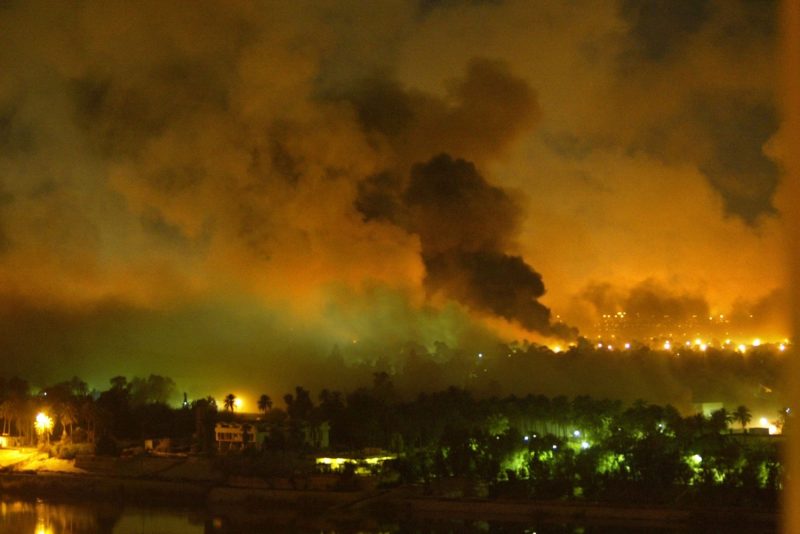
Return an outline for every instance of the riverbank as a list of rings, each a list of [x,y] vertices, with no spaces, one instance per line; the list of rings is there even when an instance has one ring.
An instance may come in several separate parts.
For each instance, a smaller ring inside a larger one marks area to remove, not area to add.
[[[420,487],[405,486],[389,489],[353,490],[349,491],[278,489],[227,483],[136,478],[91,474],[43,473],[3,473],[0,477],[0,493],[59,501],[113,501],[121,503],[178,506],[191,506],[227,510],[229,515],[235,515],[237,509],[249,514],[269,510],[271,515],[278,511],[285,516],[306,515],[341,520],[372,515],[384,517],[413,517],[423,519],[475,520],[513,522],[537,521],[542,522],[568,521],[660,527],[678,527],[688,525],[733,525],[757,532],[771,532],[777,527],[778,514],[759,510],[625,506],[596,503],[549,501],[443,498],[423,495]]]
[[[335,473],[263,477],[231,476],[220,471],[212,459],[201,457],[162,457],[145,455],[125,458],[84,456],[71,460],[58,460],[31,449],[15,451],[4,450],[0,458],[0,493],[59,501],[113,501],[122,503],[244,509],[251,513],[267,509],[285,514],[301,514],[344,519],[374,514],[387,516],[521,522],[533,519],[540,521],[588,521],[662,526],[734,524],[766,532],[776,529],[778,511],[699,506],[689,507],[628,505],[580,501],[474,498],[437,495],[416,484],[380,489],[374,477],[346,477]]]

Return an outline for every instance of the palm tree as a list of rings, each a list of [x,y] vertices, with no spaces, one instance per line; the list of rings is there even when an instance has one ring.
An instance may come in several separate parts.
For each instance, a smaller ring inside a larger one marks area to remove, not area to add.
[[[270,397],[266,394],[262,394],[258,400],[258,407],[260,411],[266,414],[267,410],[272,407],[272,401]]]
[[[12,421],[14,414],[14,408],[12,402],[9,400],[4,400],[0,405],[0,416],[3,420],[2,434],[10,434]]]
[[[729,424],[735,420],[735,415],[729,412],[724,408],[714,411],[711,415],[710,420],[716,431],[720,432],[720,433],[727,429]]]
[[[91,443],[95,443],[97,423],[99,418],[98,409],[91,397],[87,396],[84,399],[79,408],[79,415],[86,423],[86,428],[87,438]]]
[[[232,412],[235,410],[236,402],[236,397],[233,393],[229,393],[224,400],[224,410]]]
[[[71,403],[66,403],[62,408],[60,414],[60,420],[62,424],[67,435],[71,437],[73,430],[73,425],[77,422],[78,418],[78,411],[75,406]]]
[[[752,415],[748,408],[742,405],[741,405],[733,412],[734,420],[740,423],[744,432],[747,425],[752,419]]]

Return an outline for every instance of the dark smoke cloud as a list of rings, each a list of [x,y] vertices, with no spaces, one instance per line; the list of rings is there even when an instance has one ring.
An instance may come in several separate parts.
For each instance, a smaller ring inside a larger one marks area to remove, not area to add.
[[[550,310],[537,300],[544,294],[544,286],[540,274],[536,272],[519,256],[511,256],[495,251],[485,251],[469,252],[451,251],[425,256],[426,276],[426,283],[430,291],[443,293],[452,296],[474,308],[491,312],[508,320],[517,322],[527,329],[537,331],[548,335],[552,333],[550,325]]]
[[[743,95],[732,95],[726,98],[711,98],[707,95],[697,98],[694,111],[707,137],[713,141],[710,158],[700,162],[699,168],[708,178],[711,184],[722,196],[727,214],[738,216],[751,225],[756,225],[760,216],[776,214],[773,200],[779,184],[779,168],[775,161],[765,155],[763,147],[778,130],[779,122],[774,104],[766,99]]]
[[[756,227],[763,216],[775,216],[774,198],[778,188],[779,172],[776,162],[765,154],[764,146],[778,131],[779,123],[773,94],[770,87],[733,87],[718,64],[708,68],[706,83],[691,82],[674,96],[663,100],[678,99],[652,114],[629,147],[635,151],[641,149],[669,163],[690,162],[696,165],[723,201],[726,214],[740,218],[749,225]],[[719,55],[735,66],[743,55],[751,57],[756,49],[765,59],[774,55],[777,14],[777,1],[760,2],[734,1],[723,6],[709,0],[639,2],[626,0],[620,3],[620,15],[628,27],[618,58],[620,84],[640,83],[654,87],[673,83],[669,75],[681,76],[680,65],[690,63],[695,54]],[[685,139],[694,139],[700,142],[686,143]]]
[[[447,154],[440,154],[427,162],[414,165],[404,192],[399,191],[401,182],[391,174],[378,174],[362,182],[356,205],[366,219],[383,218],[402,225],[420,237],[423,261],[426,271],[425,283],[429,292],[444,294],[478,310],[494,314],[546,335],[575,336],[576,332],[563,325],[551,325],[551,311],[537,300],[546,292],[541,276],[522,257],[508,253],[518,232],[522,213],[520,207],[506,191],[487,182],[472,163],[462,159],[454,159]]]
[[[0,307],[4,307],[0,369],[62,379],[77,373],[125,374],[218,377],[226,383],[279,381],[283,390],[334,374],[316,364],[338,343],[346,357],[395,355],[397,346],[412,339],[429,348],[439,341],[468,353],[482,344],[526,334],[492,317],[550,332],[545,304],[559,310],[591,279],[620,284],[650,275],[686,287],[708,287],[708,301],[734,301],[742,287],[768,292],[776,286],[779,215],[764,218],[773,202],[774,170],[762,147],[775,126],[770,85],[774,16],[771,3],[720,1],[667,8],[665,3],[571,2],[481,1],[385,2],[367,11],[360,2],[195,2],[191,8],[152,0],[57,3],[32,0],[2,3],[0,47]],[[439,154],[443,193],[412,182]],[[720,198],[735,217],[723,218]],[[759,234],[738,219],[759,223]]]
[[[355,206],[366,221],[388,221],[419,235],[427,292],[453,298],[475,310],[495,315],[546,335],[575,336],[570,327],[551,325],[550,310],[537,300],[545,293],[541,276],[518,255],[510,254],[522,220],[522,209],[506,190],[488,183],[471,161],[452,157],[451,152],[479,162],[499,155],[519,133],[533,124],[539,113],[534,93],[525,81],[513,76],[505,64],[484,59],[470,61],[465,78],[451,82],[447,101],[421,93],[405,90],[396,82],[384,78],[368,79],[347,97],[355,106],[364,128],[382,142],[388,142],[402,159],[423,160],[407,172],[403,165],[369,176],[359,183]]]
[[[519,207],[503,189],[491,185],[480,175],[473,164],[463,159],[454,159],[446,154],[440,154],[427,162],[415,165],[411,171],[409,183],[402,200],[409,210],[411,229],[421,237],[423,252],[426,256],[457,251],[471,252],[488,251],[498,251],[508,247],[518,229],[521,212]]]
[[[644,318],[658,318],[669,317],[680,322],[695,317],[708,317],[710,307],[703,296],[689,293],[677,293],[666,285],[651,279],[643,281],[627,290],[622,290],[609,284],[591,284],[583,291],[583,298],[592,304],[598,313],[614,313],[623,311],[630,316],[638,316]]]
[[[707,0],[693,0],[675,3],[669,0],[653,0],[645,2],[634,0],[623,0],[619,5],[620,14],[629,26],[630,46],[620,56],[621,65],[632,64],[639,60],[654,61],[664,61],[687,45],[687,38],[698,31],[708,19],[711,1]]]
[[[442,97],[404,88],[397,80],[381,76],[364,79],[341,94],[330,97],[344,99],[354,106],[361,123],[376,145],[388,144],[396,158],[396,164],[405,171],[409,163],[424,161],[442,152],[460,155],[473,161],[482,162],[502,156],[519,136],[532,128],[540,116],[540,111],[534,90],[526,80],[514,74],[505,62],[483,58],[473,58],[467,63],[465,76],[448,80],[446,96]]]

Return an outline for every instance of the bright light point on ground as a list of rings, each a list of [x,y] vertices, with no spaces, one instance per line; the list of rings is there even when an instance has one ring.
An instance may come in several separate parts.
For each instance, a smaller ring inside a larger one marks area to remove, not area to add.
[[[664,350],[670,350],[671,346],[671,345],[670,341],[665,341],[663,346]]]
[[[556,450],[558,448],[557,445],[553,445],[552,448],[554,450]]]
[[[705,344],[701,344],[699,347],[701,351],[705,352],[707,349],[707,345]]]
[[[581,449],[588,449],[590,446],[590,444],[586,441],[582,441],[581,444]]]
[[[696,338],[698,339],[695,339],[695,344],[698,345],[702,345],[703,342],[702,341],[700,338]]]
[[[762,416],[759,420],[759,425],[762,427],[769,427],[769,422],[767,418],[763,417]]]
[[[582,433],[578,430],[576,430],[573,432],[573,436],[575,437],[579,437],[581,434]]]
[[[782,352],[785,351],[786,347],[784,344],[780,344],[779,346],[779,350]]]
[[[602,348],[603,346],[603,344],[602,343],[598,343],[597,348]]]
[[[730,339],[726,339],[725,342],[726,345],[728,345],[732,344],[732,341]]]
[[[607,348],[609,351],[613,350],[613,346],[609,344],[608,346],[607,344]]]
[[[237,410],[239,410],[242,408],[243,404],[243,403],[242,399],[237,397],[234,401],[234,405]]]
[[[631,346],[630,343],[625,343],[624,348],[626,349],[630,349]]]
[[[529,441],[529,436],[525,435],[527,436],[524,436],[524,441]]]
[[[740,344],[738,347],[738,351],[742,353],[745,353],[746,351],[746,347],[744,344]]]
[[[483,358],[483,354],[482,353],[478,353],[478,358]]]
[[[757,338],[755,340],[754,338],[752,345],[755,347],[757,347],[761,345],[761,340]]]
[[[778,429],[775,425],[770,424],[768,427],[769,434],[772,435],[778,434]]]
[[[552,349],[554,353],[559,353],[563,350],[562,349],[560,346],[556,346]]]
[[[698,454],[694,454],[691,458],[691,459],[694,463],[698,463],[698,464],[702,462],[702,457]]]

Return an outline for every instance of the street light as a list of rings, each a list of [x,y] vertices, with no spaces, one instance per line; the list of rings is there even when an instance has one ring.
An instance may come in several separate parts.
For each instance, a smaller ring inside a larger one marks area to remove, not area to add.
[[[41,412],[36,415],[34,426],[41,440],[45,443],[49,442],[49,434],[53,427],[53,419],[43,412]]]

